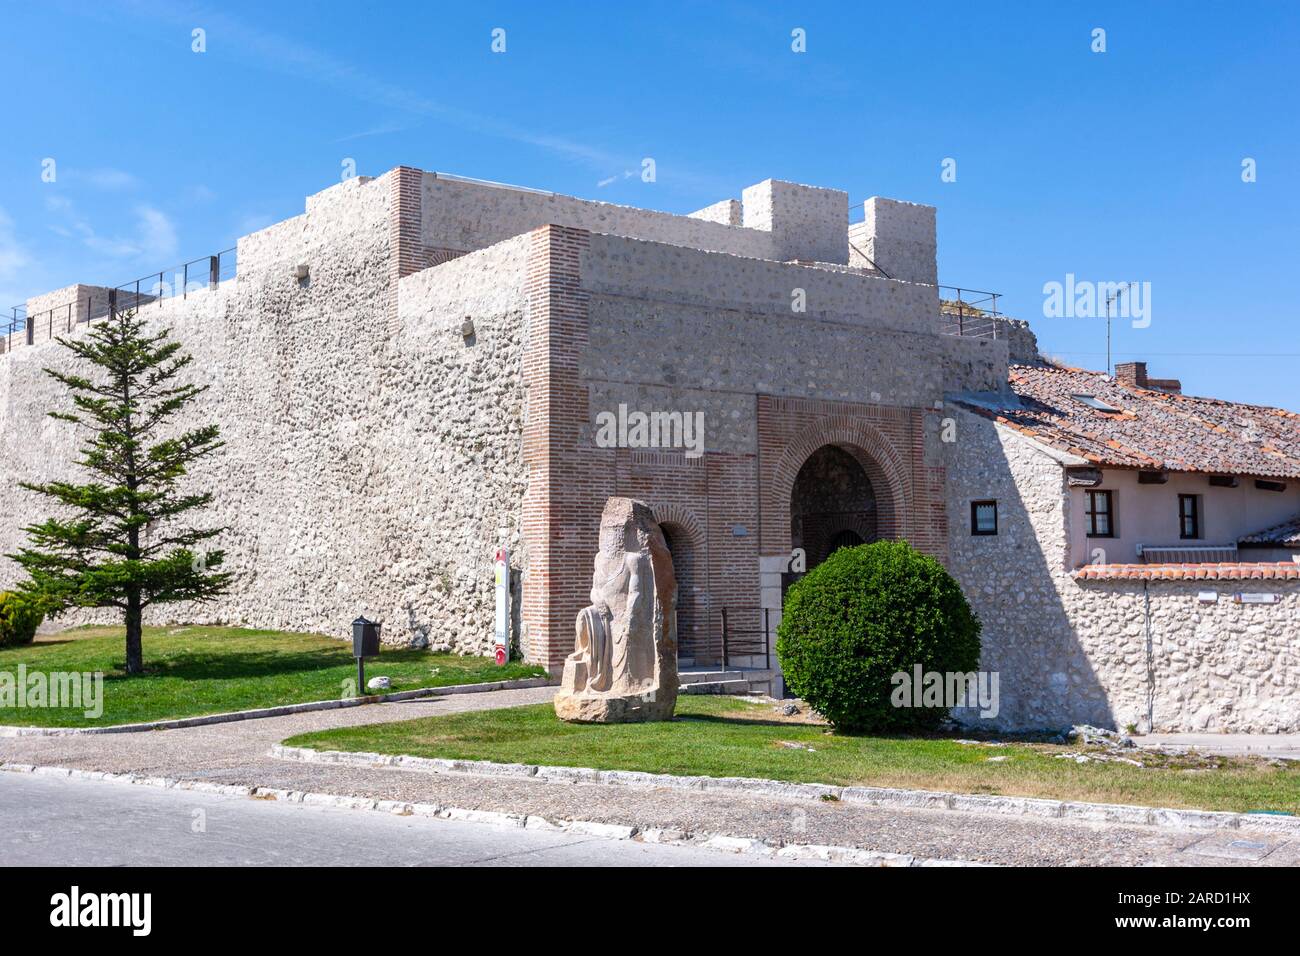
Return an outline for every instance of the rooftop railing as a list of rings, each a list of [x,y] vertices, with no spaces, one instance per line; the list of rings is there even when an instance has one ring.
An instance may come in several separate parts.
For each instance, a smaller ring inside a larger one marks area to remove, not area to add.
[[[942,333],[967,337],[998,338],[998,321],[1003,315],[997,310],[1000,294],[951,286],[939,285],[941,328]]]
[[[165,269],[114,287],[91,287],[91,291],[75,300],[35,313],[28,313],[26,306],[14,306],[7,318],[0,318],[0,329],[6,329],[0,351],[7,351],[14,343],[13,334],[25,332],[25,344],[33,344],[36,332],[41,330],[51,339],[55,334],[70,332],[78,325],[130,310],[138,311],[147,306],[208,289],[214,289],[223,281],[235,277],[237,270],[237,249],[231,248],[210,256],[203,257]]]

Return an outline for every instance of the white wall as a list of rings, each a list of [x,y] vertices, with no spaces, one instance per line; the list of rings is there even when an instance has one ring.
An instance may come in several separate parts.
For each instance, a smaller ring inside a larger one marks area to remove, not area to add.
[[[1139,563],[1136,545],[1183,546],[1234,544],[1239,537],[1277,524],[1300,512],[1300,481],[1288,482],[1285,492],[1272,492],[1256,489],[1252,478],[1241,477],[1237,488],[1210,487],[1207,475],[1170,473],[1166,484],[1139,485],[1136,470],[1104,469],[1100,490],[1112,490],[1116,536],[1111,538],[1087,538],[1085,488],[1070,489],[1070,559],[1073,567],[1085,563]],[[1179,538],[1178,497],[1181,493],[1200,495],[1202,536],[1194,540]],[[1244,549],[1241,557],[1246,560],[1263,560],[1258,554]],[[1092,552],[1102,548],[1107,554],[1102,562],[1093,561]]]

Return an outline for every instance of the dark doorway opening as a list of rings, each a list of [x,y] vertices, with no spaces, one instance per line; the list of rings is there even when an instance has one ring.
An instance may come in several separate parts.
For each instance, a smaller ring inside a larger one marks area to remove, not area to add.
[[[660,526],[672,558],[678,591],[676,612],[678,652],[679,661],[684,658],[689,662],[709,658],[705,615],[700,605],[703,594],[699,579],[698,555],[689,535],[683,527],[667,521]]]
[[[875,492],[866,471],[852,453],[836,445],[825,445],[808,457],[796,477],[791,496],[791,546],[804,549],[808,570],[823,561],[838,548],[877,541],[877,512]]]

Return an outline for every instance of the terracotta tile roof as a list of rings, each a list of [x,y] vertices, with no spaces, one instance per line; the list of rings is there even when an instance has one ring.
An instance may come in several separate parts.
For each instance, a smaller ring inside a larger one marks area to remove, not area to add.
[[[1300,580],[1300,563],[1292,562],[1241,562],[1213,564],[1092,564],[1081,567],[1072,572],[1072,577],[1081,581],[1104,580]]]
[[[1249,544],[1300,547],[1300,513],[1289,520],[1258,532],[1246,535],[1239,539],[1240,544]]]
[[[958,400],[963,406],[1059,449],[1104,466],[1279,478],[1300,478],[1300,414],[1279,409],[1169,393],[1120,383],[1100,372],[1049,365],[1011,365],[1008,384],[1020,401],[990,402]],[[1102,411],[1077,399],[1076,395],[1091,396],[1118,411]]]

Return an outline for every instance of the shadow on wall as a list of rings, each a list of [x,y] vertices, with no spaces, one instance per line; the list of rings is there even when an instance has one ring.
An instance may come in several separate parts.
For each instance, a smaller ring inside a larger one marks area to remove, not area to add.
[[[949,570],[959,582],[982,624],[981,670],[998,673],[999,703],[997,717],[981,718],[977,709],[963,708],[953,714],[958,720],[977,728],[1027,731],[1065,728],[1081,722],[1113,728],[1142,727],[1147,714],[1146,687],[1147,660],[1126,660],[1119,683],[1111,673],[1104,681],[1096,667],[1119,641],[1082,639],[1062,599],[1060,587],[1068,581],[1066,541],[1067,499],[1064,473],[1060,465],[1019,438],[998,431],[992,422],[949,405],[945,414],[955,419],[954,441],[943,443],[948,482]],[[997,502],[996,534],[972,534],[972,501]]]

